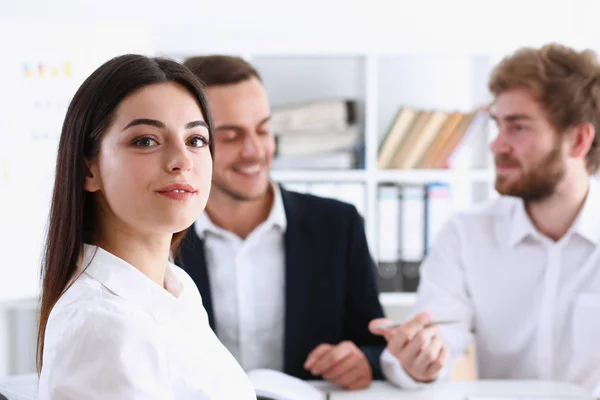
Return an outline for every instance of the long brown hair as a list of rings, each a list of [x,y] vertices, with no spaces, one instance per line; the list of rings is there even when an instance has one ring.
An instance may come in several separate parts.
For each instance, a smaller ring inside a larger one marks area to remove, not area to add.
[[[51,311],[74,277],[83,246],[93,236],[94,196],[84,190],[86,171],[85,160],[97,156],[103,134],[114,120],[116,109],[123,99],[135,91],[151,84],[173,82],[182,85],[196,98],[208,126],[210,154],[214,152],[212,124],[208,106],[201,81],[188,68],[172,60],[161,58],[151,58],[140,55],[126,54],[109,60],[93,72],[81,85],[70,103],[64,121],[58,148],[55,179],[50,211],[48,230],[41,270],[42,282],[41,308],[37,342],[37,368],[39,373],[42,369],[45,332]],[[175,255],[184,232],[174,234],[170,249]]]

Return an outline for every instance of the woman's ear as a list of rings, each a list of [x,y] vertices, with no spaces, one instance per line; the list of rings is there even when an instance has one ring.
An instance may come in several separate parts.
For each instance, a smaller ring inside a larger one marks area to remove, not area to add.
[[[89,192],[95,192],[101,190],[101,183],[100,179],[98,166],[97,159],[91,160],[85,159],[86,168],[86,172],[84,185],[84,189]]]

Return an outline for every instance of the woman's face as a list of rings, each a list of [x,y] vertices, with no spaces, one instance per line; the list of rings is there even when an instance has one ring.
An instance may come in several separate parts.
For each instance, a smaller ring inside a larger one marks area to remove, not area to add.
[[[87,191],[96,193],[99,216],[102,226],[149,234],[161,233],[170,234],[184,230],[192,224],[206,206],[212,177],[212,160],[208,145],[209,133],[200,107],[195,98],[183,87],[174,83],[161,83],[147,86],[126,97],[117,108],[115,120],[102,137],[99,155],[88,162],[89,170],[85,185]]]

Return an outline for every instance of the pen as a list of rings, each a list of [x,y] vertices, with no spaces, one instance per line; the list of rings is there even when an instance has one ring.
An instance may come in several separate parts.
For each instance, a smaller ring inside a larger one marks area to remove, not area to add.
[[[446,325],[459,323],[461,321],[455,320],[441,320],[437,321],[433,321],[423,326],[426,328],[433,326],[440,325]],[[378,325],[377,328],[380,329],[384,329],[386,330],[395,328],[404,324],[404,322],[391,322],[393,323]]]

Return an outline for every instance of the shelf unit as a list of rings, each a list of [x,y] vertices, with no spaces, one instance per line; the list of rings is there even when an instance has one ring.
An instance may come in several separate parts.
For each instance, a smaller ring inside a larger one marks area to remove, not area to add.
[[[388,183],[423,184],[442,182],[449,183],[453,189],[455,209],[462,209],[495,195],[492,184],[493,176],[488,146],[495,133],[490,123],[470,139],[471,158],[454,169],[444,170],[377,170],[378,149],[400,106],[467,112],[491,101],[487,88],[487,76],[500,57],[493,54],[481,54],[365,52],[359,53],[294,50],[290,49],[279,51],[272,49],[240,52],[223,50],[219,53],[239,55],[254,65],[261,74],[273,108],[328,98],[353,98],[359,102],[358,120],[364,130],[364,168],[347,170],[272,170],[273,179],[296,188],[303,183],[325,184],[330,183],[341,184],[350,183],[363,185],[363,197],[355,203],[364,216],[366,234],[372,254],[377,260],[377,205],[379,185]],[[411,293],[382,293],[382,299],[391,304],[400,301],[404,306],[415,298]],[[164,54],[180,60],[189,56],[211,53],[199,49],[194,54]]]
[[[424,184],[438,182],[448,182],[455,190],[456,208],[460,209],[493,195],[490,185],[493,175],[490,165],[487,148],[492,132],[487,128],[470,144],[481,151],[472,152],[477,155],[466,168],[451,170],[377,170],[378,148],[400,106],[407,105],[422,108],[468,111],[489,101],[486,85],[487,77],[497,57],[486,55],[425,54],[309,54],[247,53],[244,57],[258,68],[262,76],[273,107],[326,98],[349,97],[359,100],[359,120],[364,129],[365,161],[363,169],[341,171],[323,170],[313,170],[273,171],[273,178],[282,182],[355,182],[364,184],[365,210],[365,228],[371,249],[375,257],[377,253],[376,233],[377,189],[380,184],[391,182],[410,184]]]

